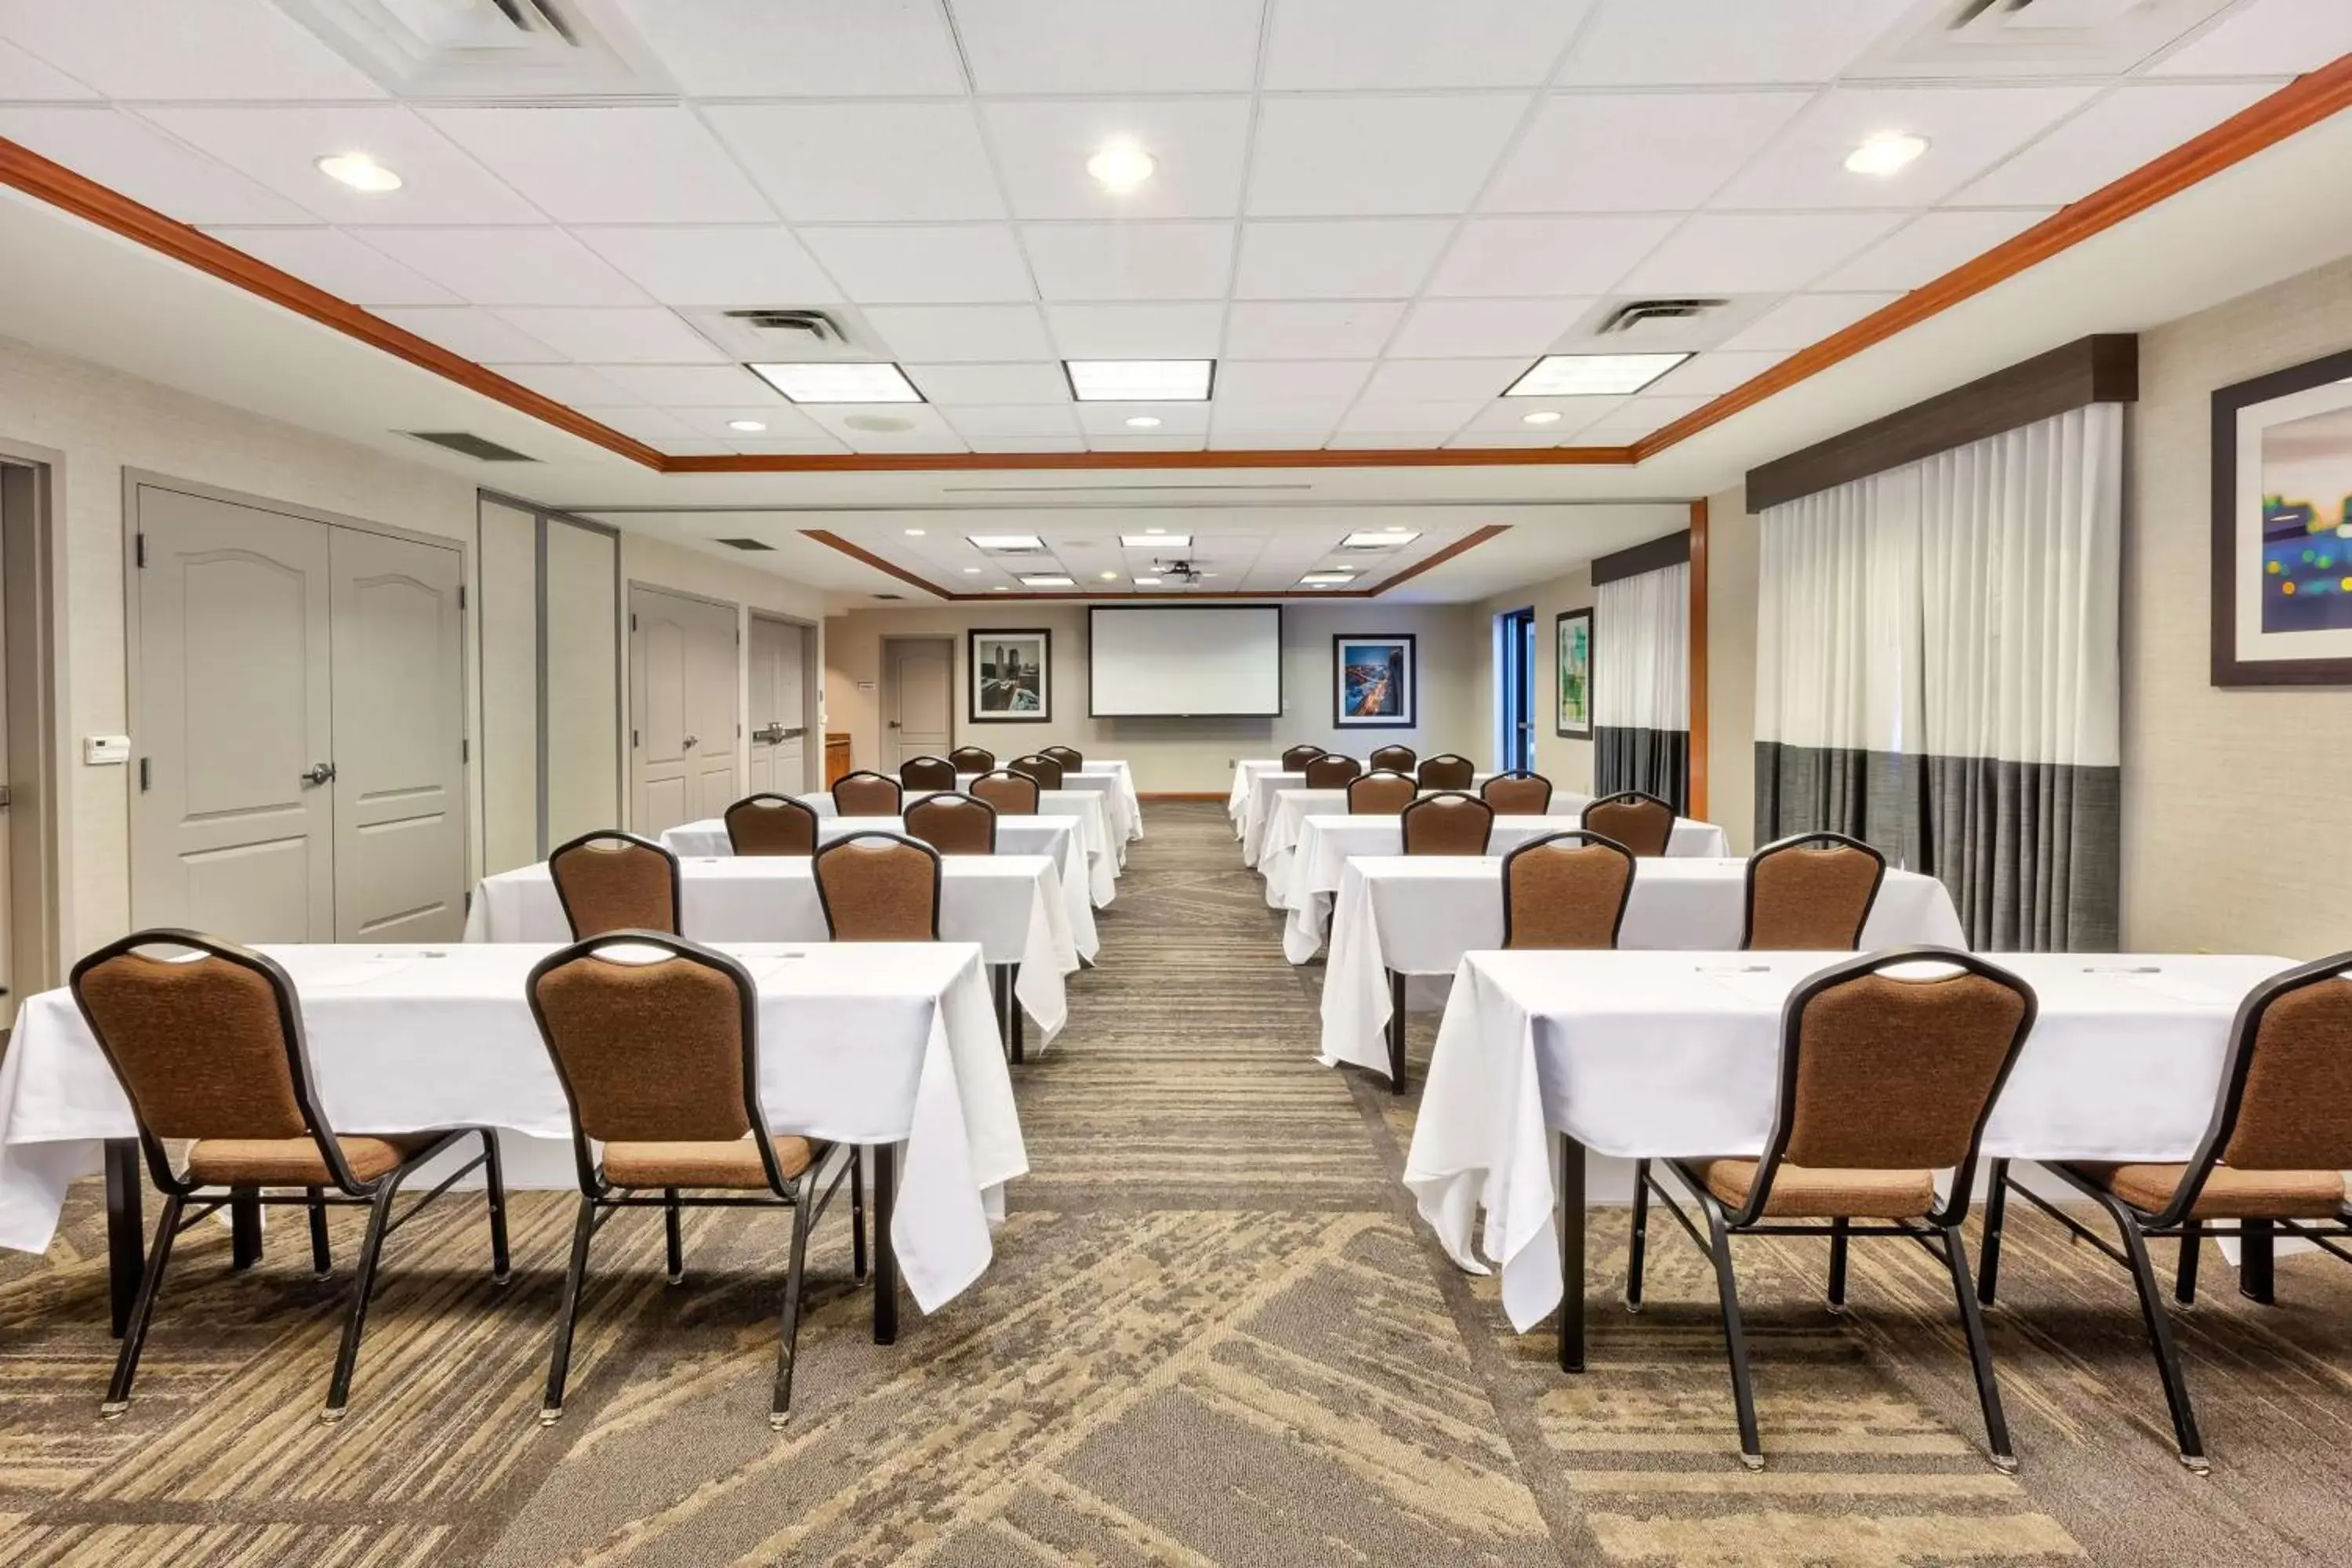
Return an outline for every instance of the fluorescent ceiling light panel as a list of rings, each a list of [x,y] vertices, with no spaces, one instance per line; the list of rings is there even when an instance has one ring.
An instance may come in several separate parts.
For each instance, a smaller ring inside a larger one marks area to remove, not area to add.
[[[1019,579],[1024,584],[1033,587],[1067,587],[1075,585],[1074,579],[1066,575],[1048,574],[1029,575],[1024,574]]]
[[[1350,549],[1377,548],[1401,546],[1411,542],[1420,537],[1418,531],[1396,530],[1392,531],[1373,531],[1351,532],[1343,539],[1341,547]]]
[[[1024,534],[985,534],[967,536],[968,542],[976,548],[984,551],[1035,551],[1043,548],[1041,540],[1036,535]]]
[[[1605,355],[1549,355],[1540,360],[1504,394],[1508,396],[1626,395],[1637,392],[1690,357],[1689,353]]]
[[[751,363],[749,367],[795,404],[890,404],[923,402],[922,396],[895,363]]]
[[[1332,571],[1310,573],[1302,576],[1299,581],[1302,585],[1314,586],[1337,586],[1349,584],[1356,579],[1352,573]]]
[[[1161,549],[1181,550],[1190,548],[1192,537],[1188,534],[1171,534],[1156,532],[1143,535],[1121,535],[1121,542],[1124,547],[1131,549],[1157,550]]]
[[[1161,585],[1163,580],[1157,576],[1136,576],[1130,580],[1136,587],[1156,587]]]
[[[1213,360],[1071,360],[1064,362],[1076,400],[1085,402],[1157,402],[1207,401],[1211,395]]]

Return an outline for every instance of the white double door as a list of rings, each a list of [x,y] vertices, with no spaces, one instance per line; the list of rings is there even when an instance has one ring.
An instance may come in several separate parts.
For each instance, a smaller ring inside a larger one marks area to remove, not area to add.
[[[138,926],[179,925],[242,942],[432,942],[461,935],[467,879],[461,553],[458,550],[147,484],[137,488],[139,637],[131,807],[132,917]]]
[[[807,627],[755,615],[751,618],[747,661],[749,766],[746,793],[797,793],[812,786],[805,772],[809,752],[807,731]]]
[[[631,826],[637,834],[656,838],[666,828],[719,815],[740,795],[737,767],[742,664],[735,607],[633,584],[629,589],[632,749]]]

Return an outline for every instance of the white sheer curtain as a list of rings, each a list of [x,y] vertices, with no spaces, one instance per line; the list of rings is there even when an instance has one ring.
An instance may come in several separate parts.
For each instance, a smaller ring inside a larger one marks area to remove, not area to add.
[[[1682,810],[1686,795],[1689,713],[1688,672],[1689,566],[1684,563],[1595,585],[1593,671],[1596,789],[1600,794],[1637,788],[1667,800]]]

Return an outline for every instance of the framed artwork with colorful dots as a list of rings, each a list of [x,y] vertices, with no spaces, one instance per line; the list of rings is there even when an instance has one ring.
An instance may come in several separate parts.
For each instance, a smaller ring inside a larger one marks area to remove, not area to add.
[[[2221,389],[2212,394],[2212,570],[2211,680],[2217,686],[2352,684],[2352,351]]]

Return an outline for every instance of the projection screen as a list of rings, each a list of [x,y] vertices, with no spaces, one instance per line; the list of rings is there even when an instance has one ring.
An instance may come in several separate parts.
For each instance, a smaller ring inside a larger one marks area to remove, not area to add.
[[[1170,716],[1278,716],[1282,710],[1281,610],[1278,605],[1227,607],[1089,607],[1089,712],[1092,717]]]

